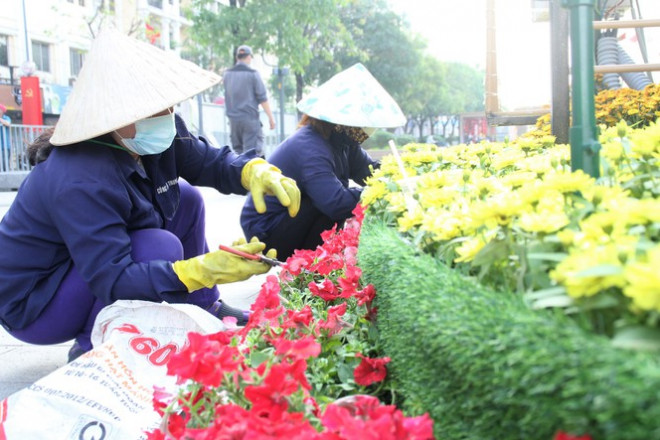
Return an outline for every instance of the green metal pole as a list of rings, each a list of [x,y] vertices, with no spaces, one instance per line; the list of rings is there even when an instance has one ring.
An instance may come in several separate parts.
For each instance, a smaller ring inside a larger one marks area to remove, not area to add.
[[[600,147],[595,119],[594,53],[594,33],[593,29],[594,9],[594,0],[562,0],[562,6],[570,9],[570,17],[572,92],[572,125],[570,129],[571,159],[571,167],[573,171],[579,169],[596,178],[600,176],[599,153]]]

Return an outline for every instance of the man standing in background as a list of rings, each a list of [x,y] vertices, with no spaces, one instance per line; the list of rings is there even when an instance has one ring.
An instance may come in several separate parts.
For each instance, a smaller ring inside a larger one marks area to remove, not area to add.
[[[254,148],[259,156],[263,156],[264,135],[259,117],[259,108],[260,104],[268,116],[271,131],[275,128],[275,121],[271,111],[265,86],[258,72],[250,67],[253,55],[252,49],[248,46],[242,45],[236,50],[236,65],[224,72],[223,79],[225,91],[225,103],[227,116],[230,121],[231,144],[234,151],[239,154]]]

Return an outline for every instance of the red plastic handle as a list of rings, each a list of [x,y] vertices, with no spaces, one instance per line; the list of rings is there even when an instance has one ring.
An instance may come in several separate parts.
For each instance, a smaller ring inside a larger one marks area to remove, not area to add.
[[[262,262],[268,264],[272,266],[277,266],[283,263],[279,261],[262,255],[252,254],[242,251],[220,244],[219,247],[220,250],[239,256],[243,258]]]

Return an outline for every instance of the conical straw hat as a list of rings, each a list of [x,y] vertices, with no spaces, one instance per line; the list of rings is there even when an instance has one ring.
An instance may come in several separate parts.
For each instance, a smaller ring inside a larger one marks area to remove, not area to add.
[[[298,110],[314,118],[345,126],[379,128],[399,127],[406,123],[406,118],[396,102],[382,86],[362,64],[358,63],[334,76],[299,102],[297,106]]]
[[[221,80],[219,76],[154,46],[127,36],[112,28],[104,27],[94,41],[58,121],[50,141],[54,145],[67,145],[105,134],[157,113],[175,105],[199,93],[216,84]]]

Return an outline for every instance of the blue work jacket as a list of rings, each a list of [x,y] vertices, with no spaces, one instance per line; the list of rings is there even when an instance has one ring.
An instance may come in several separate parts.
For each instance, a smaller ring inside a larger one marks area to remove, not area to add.
[[[171,146],[162,154],[141,156],[142,167],[127,151],[118,148],[109,135],[71,145],[54,147],[48,158],[34,167],[21,185],[13,203],[0,223],[0,322],[8,329],[21,329],[35,320],[54,295],[68,270],[74,265],[95,296],[108,305],[118,299],[139,299],[157,301],[180,302],[187,290],[167,261],[134,262],[131,257],[130,231],[148,228],[162,228],[166,219],[171,219],[177,211],[180,195],[177,181],[181,176],[193,185],[213,187],[223,193],[247,193],[240,183],[240,174],[244,164],[254,156],[249,153],[241,156],[234,154],[229,147],[215,148],[204,139],[190,134],[182,120],[176,116],[177,134]]]
[[[359,200],[362,188],[348,186],[351,179],[360,186],[364,185],[364,180],[371,175],[370,165],[377,169],[379,163],[375,161],[358,145],[349,145],[343,142],[336,142],[334,138],[324,139],[310,124],[300,128],[292,135],[280,144],[267,161],[279,168],[284,175],[295,180],[303,198],[308,197],[317,209],[332,220],[340,221],[350,217]],[[263,214],[258,214],[250,197],[246,200],[241,215],[241,225],[246,237],[256,236],[265,240],[274,228],[288,217],[287,207],[282,206],[274,196],[266,196],[267,211]]]

